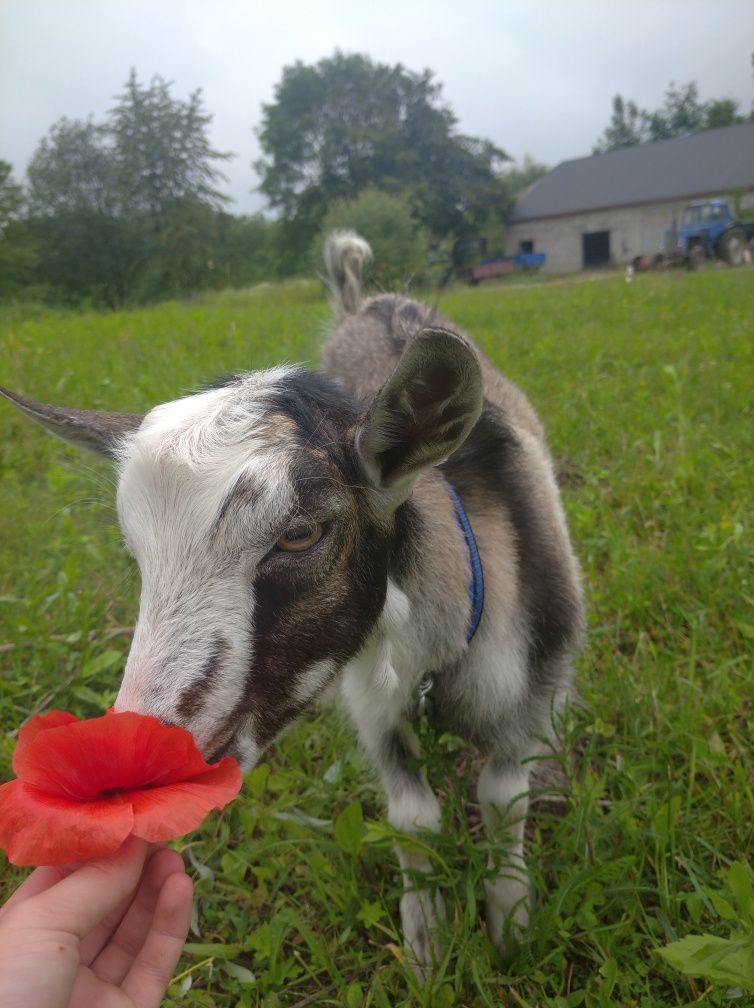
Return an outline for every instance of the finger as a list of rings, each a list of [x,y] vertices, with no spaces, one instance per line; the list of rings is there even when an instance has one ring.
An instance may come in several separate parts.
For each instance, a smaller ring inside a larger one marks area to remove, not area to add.
[[[181,953],[189,927],[191,914],[193,887],[191,880],[186,874],[174,873],[164,883],[156,908],[151,928],[142,948],[122,984],[122,992],[130,997],[137,1008],[159,1008]]]
[[[148,849],[143,840],[131,836],[114,855],[89,862],[78,868],[52,888],[33,897],[33,911],[37,916],[41,927],[49,926],[59,931],[66,931],[81,940],[136,890]]]
[[[81,867],[81,862],[72,864],[55,866],[47,866],[36,868],[15,891],[0,909],[0,918],[14,905],[45,891]],[[164,849],[166,845],[162,843],[153,843],[149,845],[150,851]]]
[[[122,1008],[133,1008],[132,1002],[117,988],[113,987],[101,980],[89,969],[83,966],[79,968],[66,1008]]]
[[[83,965],[90,966],[114,935],[134,899],[133,892],[131,892],[91,930],[80,942],[80,958]]]
[[[160,895],[166,881],[172,874],[184,874],[183,861],[175,851],[163,850],[154,854],[147,865],[138,891],[114,934],[100,946],[101,950],[91,963],[91,968],[98,977],[111,983],[119,985],[127,974],[143,945],[151,927]]]
[[[122,925],[124,918],[131,913],[133,903],[144,901],[143,889],[146,879],[153,878],[152,874],[156,869],[153,865],[154,860],[160,853],[164,845],[150,845],[145,866],[136,896],[131,892],[87,934],[80,944],[81,962],[87,966],[92,965],[99,955],[110,943]],[[165,872],[157,881],[151,884],[153,891],[153,908],[159,894],[160,887],[169,872]],[[182,870],[183,866],[177,853],[178,863],[172,870]],[[139,946],[143,941],[148,925],[142,930]],[[167,864],[173,864],[172,856]]]
[[[41,867],[34,870],[15,891],[0,910],[0,918],[13,906],[27,899],[45,891],[68,875],[70,870],[66,867]]]

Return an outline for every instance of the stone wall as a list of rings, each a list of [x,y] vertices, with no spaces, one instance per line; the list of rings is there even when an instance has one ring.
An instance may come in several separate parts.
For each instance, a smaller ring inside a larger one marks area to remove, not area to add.
[[[665,250],[666,233],[680,222],[682,210],[690,202],[708,197],[701,196],[667,202],[591,211],[574,215],[512,223],[506,228],[506,254],[513,255],[519,251],[521,241],[534,241],[534,252],[545,252],[547,256],[544,271],[557,273],[572,272],[583,268],[583,249],[582,236],[586,233],[606,231],[610,233],[611,264],[617,266],[627,263],[640,254],[650,256]],[[743,197],[742,205],[746,205],[748,196],[754,197],[753,193]],[[709,197],[724,196],[720,193],[710,193]]]

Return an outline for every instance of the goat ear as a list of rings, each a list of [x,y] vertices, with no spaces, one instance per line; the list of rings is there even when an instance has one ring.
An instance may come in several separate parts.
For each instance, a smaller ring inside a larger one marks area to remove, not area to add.
[[[115,457],[117,446],[125,436],[139,427],[143,419],[142,415],[52,406],[27,399],[0,386],[0,393],[17,407],[27,416],[50,432],[80,448],[111,458]]]
[[[442,462],[465,440],[481,413],[483,397],[480,367],[473,349],[461,337],[442,329],[424,329],[407,347],[391,377],[375,398],[358,435],[357,445],[362,464],[373,486],[398,503],[407,497],[421,471]]]

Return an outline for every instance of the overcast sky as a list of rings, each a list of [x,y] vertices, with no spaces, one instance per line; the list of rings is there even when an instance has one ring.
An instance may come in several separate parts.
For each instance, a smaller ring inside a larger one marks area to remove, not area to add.
[[[617,92],[647,108],[659,107],[668,84],[697,80],[701,98],[732,97],[748,112],[754,99],[751,58],[754,47],[754,0],[425,0],[34,0],[0,0],[0,158],[10,161],[19,181],[39,140],[59,117],[102,120],[133,66],[144,84],[156,73],[174,83],[172,94],[181,99],[201,87],[206,110],[214,116],[210,135],[215,148],[237,155],[224,167],[236,211],[251,212],[264,207],[250,163],[260,154],[254,131],[260,120],[262,103],[271,101],[283,67],[298,59],[311,64],[339,49],[415,70],[433,69],[463,132],[493,140],[517,160],[527,154],[551,166],[567,159],[587,155],[609,121],[612,96]]]

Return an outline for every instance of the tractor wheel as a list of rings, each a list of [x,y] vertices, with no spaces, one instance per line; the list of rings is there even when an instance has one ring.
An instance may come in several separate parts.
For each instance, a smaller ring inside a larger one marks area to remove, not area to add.
[[[732,266],[738,266],[742,264],[744,260],[744,252],[746,244],[746,238],[743,229],[739,227],[733,227],[722,235],[719,242],[720,257],[727,263]]]

